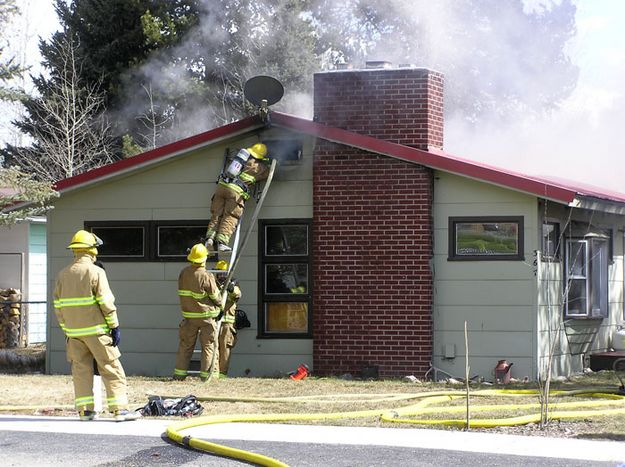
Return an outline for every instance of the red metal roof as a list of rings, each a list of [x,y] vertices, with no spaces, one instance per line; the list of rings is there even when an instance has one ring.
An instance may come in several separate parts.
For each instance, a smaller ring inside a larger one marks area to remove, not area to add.
[[[460,158],[438,150],[425,151],[317,123],[313,121],[278,112],[271,112],[271,121],[273,125],[289,129],[320,138],[433,168],[535,195],[544,198],[569,204],[579,196],[588,196],[625,204],[625,194],[617,193],[573,182],[566,182],[552,178],[530,176],[481,163]],[[56,189],[61,192],[95,182],[176,156],[194,148],[215,143],[226,138],[263,127],[263,123],[256,117],[250,117],[152,150],[57,182]]]

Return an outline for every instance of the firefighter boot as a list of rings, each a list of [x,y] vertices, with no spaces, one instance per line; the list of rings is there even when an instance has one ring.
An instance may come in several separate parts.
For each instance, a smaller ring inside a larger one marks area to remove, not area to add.
[[[96,417],[96,412],[91,410],[84,410],[79,412],[79,417],[81,421],[90,421],[95,419]]]
[[[123,410],[115,410],[114,413],[114,417],[115,421],[131,421],[140,418],[140,414],[137,412],[130,411],[126,409],[121,409]]]

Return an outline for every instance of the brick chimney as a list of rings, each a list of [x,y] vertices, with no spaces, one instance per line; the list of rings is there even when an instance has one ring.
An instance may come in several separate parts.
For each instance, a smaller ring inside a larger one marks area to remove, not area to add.
[[[313,362],[315,374],[396,377],[412,374],[422,377],[429,367],[432,350],[432,276],[430,268],[432,252],[432,172],[428,168],[360,150],[354,147],[318,140],[313,161],[313,281]],[[427,69],[407,67],[392,68],[383,61],[374,68],[317,73],[314,77],[315,121],[349,131],[425,150],[430,147],[443,148],[443,78],[441,74]]]
[[[443,149],[443,74],[423,68],[407,67],[391,68],[389,62],[367,62],[367,69],[357,70],[334,71],[316,74],[314,78],[314,118],[318,122],[378,138],[425,150],[432,148]]]

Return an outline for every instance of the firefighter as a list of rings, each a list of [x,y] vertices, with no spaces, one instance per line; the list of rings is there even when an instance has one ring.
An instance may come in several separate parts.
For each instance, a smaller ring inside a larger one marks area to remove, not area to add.
[[[206,247],[212,249],[216,241],[218,251],[230,251],[230,240],[239,220],[243,214],[245,201],[250,197],[251,189],[254,184],[267,178],[269,174],[267,148],[265,144],[257,143],[250,147],[239,151],[237,155],[219,178],[218,185],[211,202],[211,219],[208,224],[206,236]]]
[[[235,326],[235,320],[237,304],[241,296],[241,291],[235,279],[228,284],[227,294],[228,293],[223,313],[223,318],[221,324],[219,335],[219,377],[223,378],[227,377],[229,367],[229,363],[232,350],[236,344],[237,338],[237,330]],[[221,260],[216,263],[216,269],[226,272],[229,266],[226,261]]]
[[[97,247],[103,243],[96,235],[80,229],[73,237],[67,248],[73,250],[74,261],[58,273],[53,294],[55,313],[60,326],[66,336],[66,348],[68,361],[70,362],[75,394],[75,404],[81,420],[95,420],[93,383],[95,366],[101,376],[106,389],[108,407],[117,421],[133,420],[139,417],[139,413],[128,411],[127,386],[125,373],[119,359],[121,354],[119,349],[120,335],[119,325],[113,293],[111,292],[105,271],[94,264],[98,253]]]
[[[190,264],[181,271],[178,281],[178,294],[183,318],[179,327],[179,344],[173,378],[177,380],[183,380],[187,377],[189,364],[198,336],[200,340],[201,348],[200,377],[202,381],[208,380],[216,340],[217,326],[217,319],[221,310],[221,296],[214,275],[205,269],[208,254],[208,250],[203,244],[199,243],[192,247],[187,257]]]

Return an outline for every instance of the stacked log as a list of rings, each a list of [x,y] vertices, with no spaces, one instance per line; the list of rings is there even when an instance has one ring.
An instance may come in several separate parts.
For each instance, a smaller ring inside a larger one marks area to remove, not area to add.
[[[11,288],[9,289],[0,289],[0,348],[12,348],[24,346],[26,336],[23,330],[23,321],[21,314],[21,294],[19,290]]]

